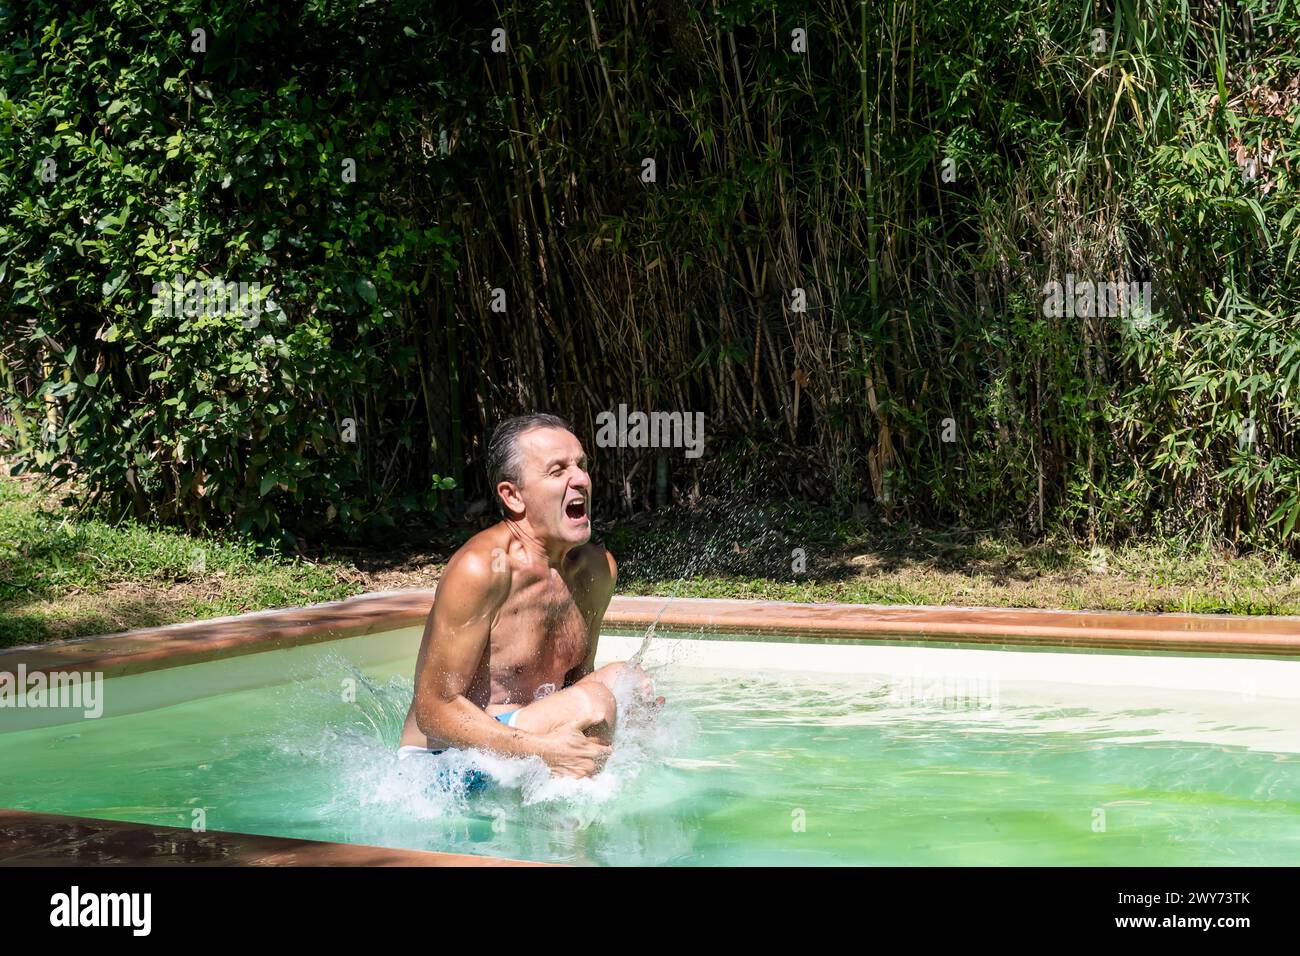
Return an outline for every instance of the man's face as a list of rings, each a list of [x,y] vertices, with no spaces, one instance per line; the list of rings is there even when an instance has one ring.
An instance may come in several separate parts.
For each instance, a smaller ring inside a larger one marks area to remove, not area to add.
[[[519,435],[517,446],[520,452],[522,482],[514,486],[514,494],[522,503],[525,516],[535,533],[544,538],[561,540],[576,545],[586,543],[591,537],[590,508],[591,481],[586,469],[586,456],[578,439],[568,431],[556,428],[536,428]],[[515,501],[507,500],[507,504],[517,508]]]

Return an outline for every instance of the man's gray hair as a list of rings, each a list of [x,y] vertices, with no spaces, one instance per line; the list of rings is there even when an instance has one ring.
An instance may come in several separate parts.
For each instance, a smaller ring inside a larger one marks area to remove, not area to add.
[[[487,467],[489,479],[489,494],[495,497],[504,513],[504,504],[495,490],[501,481],[508,481],[517,485],[522,484],[522,462],[517,440],[523,433],[538,428],[556,428],[572,432],[572,427],[566,420],[556,415],[535,412],[509,418],[499,423],[493,433],[487,447]]]

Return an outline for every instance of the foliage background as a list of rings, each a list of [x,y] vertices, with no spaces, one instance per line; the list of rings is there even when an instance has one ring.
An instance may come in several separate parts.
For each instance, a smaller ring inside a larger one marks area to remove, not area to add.
[[[87,506],[99,512],[290,538],[365,534],[445,512],[450,496],[482,497],[481,447],[497,419],[533,407],[569,415],[592,445],[596,413],[617,407],[705,412],[709,450],[697,463],[675,452],[605,449],[594,457],[603,506],[635,511],[669,500],[743,494],[867,505],[885,518],[971,527],[1060,528],[1091,539],[1174,533],[1249,542],[1292,540],[1300,506],[1295,179],[1300,9],[1286,1],[935,0],[501,3],[7,0],[0,12],[0,372],[3,437],[24,466],[84,483]],[[164,318],[150,312],[151,284],[177,275],[263,282],[283,312],[248,330],[234,317]],[[1150,325],[1042,315],[1042,283],[1069,272],[1096,280],[1151,280],[1158,314]],[[794,28],[807,29],[809,54],[790,52]],[[639,180],[645,156],[656,158],[658,183]],[[505,289],[507,312],[489,310],[491,288]],[[495,26],[507,30],[507,53],[489,49]],[[791,311],[792,288],[807,290],[807,312]],[[207,52],[190,50],[194,27],[206,30]],[[357,442],[341,441],[343,418],[357,422]],[[342,180],[343,159],[356,159],[356,183]],[[58,179],[41,181],[45,158],[56,160]],[[956,160],[957,181],[942,179],[943,159]],[[939,440],[949,417],[958,441]],[[1249,418],[1257,442],[1239,441]]]

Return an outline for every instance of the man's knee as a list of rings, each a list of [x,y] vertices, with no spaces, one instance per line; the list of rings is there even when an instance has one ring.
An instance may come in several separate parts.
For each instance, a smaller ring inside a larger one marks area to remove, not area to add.
[[[599,684],[614,692],[630,690],[642,694],[653,694],[654,686],[650,677],[642,668],[632,662],[613,662],[595,670],[586,680]]]
[[[619,681],[626,681],[631,679],[633,675],[638,675],[644,673],[636,665],[623,661],[610,663],[598,668],[590,674],[588,679],[599,683],[612,690]]]
[[[602,683],[593,682],[578,688],[582,694],[586,709],[583,720],[586,726],[593,726],[606,722],[611,728],[615,721],[617,713],[617,705],[613,694],[609,688]]]

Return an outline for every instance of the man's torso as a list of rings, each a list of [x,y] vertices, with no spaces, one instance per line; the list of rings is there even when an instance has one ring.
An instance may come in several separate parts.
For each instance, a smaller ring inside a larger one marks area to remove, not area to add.
[[[472,539],[467,545],[485,548],[495,561],[509,561],[511,581],[508,595],[492,620],[488,645],[465,697],[494,714],[524,706],[545,693],[563,688],[566,675],[586,659],[589,648],[589,621],[593,614],[592,569],[606,560],[603,546],[589,543],[574,549],[566,559],[563,574],[537,559],[528,562],[521,549],[512,546],[508,533],[499,526],[485,532],[489,540]]]

